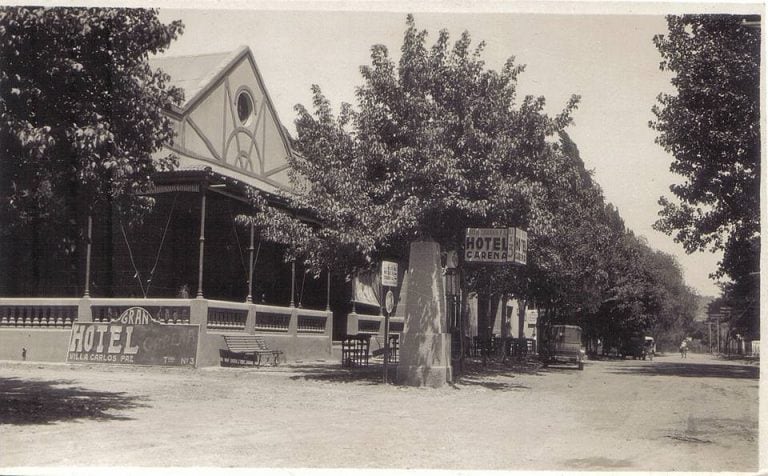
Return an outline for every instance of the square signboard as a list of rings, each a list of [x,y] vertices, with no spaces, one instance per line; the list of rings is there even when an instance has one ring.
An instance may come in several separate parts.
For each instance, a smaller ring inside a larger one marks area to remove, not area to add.
[[[397,287],[398,285],[398,264],[395,262],[386,261],[382,261],[382,286]]]
[[[509,239],[509,229],[505,228],[468,228],[466,234],[464,250],[464,258],[466,262],[499,263],[506,263],[511,250]]]
[[[528,239],[526,230],[511,228],[467,228],[464,247],[464,261],[479,263],[511,263],[525,265],[527,261],[527,247]]]

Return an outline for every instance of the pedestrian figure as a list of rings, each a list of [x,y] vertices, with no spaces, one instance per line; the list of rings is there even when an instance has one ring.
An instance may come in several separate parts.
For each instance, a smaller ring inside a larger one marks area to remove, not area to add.
[[[652,361],[654,356],[653,350],[650,346],[646,345],[643,349],[643,354],[644,360],[647,358]]]
[[[687,358],[687,352],[688,348],[686,339],[685,341],[684,339],[680,345],[680,348],[681,358]]]
[[[178,293],[178,297],[184,299],[189,299],[189,288],[188,284],[184,284],[179,288]]]

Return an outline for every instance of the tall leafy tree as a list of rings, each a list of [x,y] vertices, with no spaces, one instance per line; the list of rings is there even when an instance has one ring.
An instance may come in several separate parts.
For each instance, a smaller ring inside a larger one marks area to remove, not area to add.
[[[689,253],[706,249],[724,250],[725,256],[718,273],[737,280],[756,270],[759,252],[760,120],[760,30],[751,24],[756,18],[731,15],[686,15],[667,17],[669,34],[654,36],[654,42],[662,55],[661,70],[673,73],[672,84],[677,90],[675,94],[661,94],[653,110],[657,119],[649,125],[659,133],[657,142],[675,157],[670,170],[682,176],[683,182],[670,187],[678,202],[663,197],[659,200],[662,208],[656,228],[674,236]]]
[[[156,11],[147,9],[3,7],[0,11],[0,215],[4,253],[29,253],[34,268],[49,251],[76,260],[82,240],[83,217],[91,213],[103,213],[113,205],[124,213],[134,216],[148,209],[152,203],[150,198],[136,194],[149,184],[153,172],[173,167],[174,156],[153,157],[163,144],[173,140],[173,130],[161,111],[181,102],[181,91],[167,86],[168,77],[160,71],[153,71],[147,64],[148,55],[163,51],[183,30],[180,21],[165,25],[158,20]],[[20,236],[26,237],[29,245],[15,239]],[[5,255],[3,262],[8,267],[12,259]],[[22,248],[16,249],[7,244],[14,241]]]
[[[524,70],[510,59],[499,72],[487,70],[481,60],[482,43],[473,49],[466,33],[451,45],[447,31],[442,31],[432,47],[426,45],[426,32],[418,30],[409,15],[399,63],[390,58],[385,46],[373,46],[370,65],[361,68],[364,81],[357,91],[357,108],[344,103],[337,117],[316,85],[312,111],[298,105],[296,156],[290,158],[296,193],[287,197],[294,209],[307,211],[321,226],[306,224],[288,214],[269,207],[257,194],[254,198],[268,237],[290,245],[291,257],[303,257],[309,265],[317,268],[336,263],[346,270],[364,266],[386,255],[405,256],[407,242],[422,236],[437,240],[445,249],[461,249],[465,228],[519,225],[528,228],[530,240],[528,267],[516,268],[474,266],[465,268],[465,289],[496,294],[511,293],[544,309],[547,320],[582,324],[594,339],[644,330],[675,313],[664,308],[666,296],[658,283],[680,285],[666,260],[653,261],[654,253],[627,229],[615,208],[605,203],[602,192],[581,160],[577,147],[564,132],[578,99],[574,97],[560,116],[552,118],[543,113],[544,98],[525,97],[517,103],[516,78]]]
[[[420,237],[433,238],[446,248],[459,249],[466,226],[527,226],[537,220],[536,203],[544,192],[542,177],[555,175],[550,157],[556,152],[549,139],[566,126],[578,99],[574,97],[557,118],[543,113],[544,99],[528,96],[517,102],[516,78],[525,69],[509,59],[500,71],[486,69],[482,60],[483,42],[473,48],[468,32],[451,44],[448,32],[441,31],[432,47],[427,46],[427,32],[416,28],[413,17],[409,15],[399,63],[391,58],[385,45],[372,46],[371,64],[362,67],[363,84],[357,89],[357,108],[344,104],[337,118],[319,88],[314,85],[314,112],[298,105],[296,148],[301,154],[290,159],[298,192],[290,198],[296,208],[309,209],[324,225],[299,243],[293,242],[314,265],[322,264],[330,249],[349,250],[359,264],[378,259],[383,254],[403,254],[407,242]]]

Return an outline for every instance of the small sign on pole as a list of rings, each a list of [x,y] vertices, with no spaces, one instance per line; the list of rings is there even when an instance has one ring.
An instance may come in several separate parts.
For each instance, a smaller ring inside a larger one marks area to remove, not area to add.
[[[387,314],[387,315],[391,315],[392,312],[394,308],[394,296],[392,290],[388,290],[386,294],[385,301],[385,307]]]
[[[382,261],[382,286],[397,287],[398,283],[398,264],[395,262],[386,261]]]
[[[389,334],[390,316],[394,307],[394,296],[392,290],[388,289],[385,298],[385,303],[384,336],[383,378],[383,383],[388,384],[388,375],[389,353],[390,350],[389,345]]]

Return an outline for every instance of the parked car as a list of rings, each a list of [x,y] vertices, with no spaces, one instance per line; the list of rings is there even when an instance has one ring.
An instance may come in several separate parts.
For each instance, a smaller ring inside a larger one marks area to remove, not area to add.
[[[627,340],[624,343],[621,354],[624,358],[628,357],[632,357],[632,359],[644,359],[645,357],[644,348],[645,350],[645,340],[644,335],[640,334],[633,335]]]
[[[644,346],[643,359],[649,358],[651,361],[655,355],[656,351],[656,346],[654,337],[649,336],[645,336],[644,341]]]
[[[545,329],[541,341],[540,358],[545,366],[555,363],[573,363],[577,364],[579,370],[583,370],[585,356],[585,352],[582,346],[582,330],[579,326],[571,325],[552,325]]]

